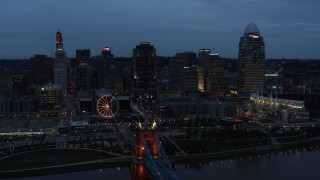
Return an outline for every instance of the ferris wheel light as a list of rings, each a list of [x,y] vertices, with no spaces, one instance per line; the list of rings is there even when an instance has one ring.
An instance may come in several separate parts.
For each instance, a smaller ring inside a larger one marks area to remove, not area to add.
[[[115,113],[116,115],[119,109],[119,103],[117,99],[113,96],[105,95],[101,97],[100,97],[97,102],[96,107],[97,105],[97,111],[102,117],[106,118],[110,118],[114,117]]]

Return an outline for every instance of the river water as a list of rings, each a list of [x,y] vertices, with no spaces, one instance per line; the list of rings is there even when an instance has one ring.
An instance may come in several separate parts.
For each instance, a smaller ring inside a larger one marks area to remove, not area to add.
[[[287,179],[292,180],[297,180],[306,179],[304,180],[320,179],[319,169],[320,165],[320,150],[314,146],[311,151],[309,148],[305,149],[295,149],[285,150],[281,152],[273,153],[258,154],[249,156],[245,156],[233,159],[217,160],[210,160],[186,163],[184,164],[176,164],[175,167],[176,174],[179,179],[186,180],[190,179],[203,180],[209,180],[216,179],[221,180],[225,179],[230,180],[283,180]],[[44,176],[21,178],[11,179],[14,180],[68,180],[72,179],[79,180],[88,180],[86,179],[98,180],[103,179],[128,180],[131,178],[129,168],[125,167],[113,168],[80,172]]]

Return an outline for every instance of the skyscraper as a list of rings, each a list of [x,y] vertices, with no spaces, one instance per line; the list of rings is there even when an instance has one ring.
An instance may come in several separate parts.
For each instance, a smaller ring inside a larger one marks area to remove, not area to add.
[[[153,99],[158,97],[157,80],[155,67],[157,55],[156,57],[156,49],[148,42],[141,42],[140,44],[136,46],[137,47],[133,49],[133,80],[132,97],[138,99],[136,98],[149,99]]]
[[[90,50],[88,49],[77,49],[76,52],[76,87],[77,91],[84,91],[88,90],[88,69],[90,58]]]
[[[210,96],[215,97],[222,95],[223,95],[224,81],[223,83],[224,73],[224,67],[223,62],[219,55],[215,53],[211,53],[211,49],[200,49],[198,55],[198,63],[199,67],[202,67],[204,71],[204,91],[206,91]]]
[[[56,34],[56,48],[54,64],[54,83],[62,87],[62,91],[64,95],[65,95],[67,91],[68,79],[68,63],[65,51],[64,50],[63,43],[62,34],[59,30]]]
[[[240,97],[245,98],[250,97],[251,93],[264,89],[264,72],[265,60],[265,45],[262,37],[258,28],[254,23],[251,23],[246,26],[243,36],[242,36],[239,44],[238,65],[238,78],[239,76],[238,85],[238,92]]]
[[[109,47],[103,47],[105,48],[101,48],[101,55],[102,65],[109,68],[113,65],[114,67],[114,57],[112,53],[111,52],[111,48]]]
[[[98,67],[98,85],[100,88],[104,88],[109,90],[113,93],[115,94],[119,94],[123,91],[123,87],[121,91],[118,87],[123,83],[123,82],[121,74],[121,68],[117,67],[110,47],[103,47],[105,48],[101,48],[101,56],[102,66]]]
[[[180,80],[181,72],[182,71],[184,67],[191,67],[192,65],[196,65],[197,57],[196,53],[192,52],[181,52],[183,53],[178,53],[170,59],[170,76],[171,84],[178,85]]]

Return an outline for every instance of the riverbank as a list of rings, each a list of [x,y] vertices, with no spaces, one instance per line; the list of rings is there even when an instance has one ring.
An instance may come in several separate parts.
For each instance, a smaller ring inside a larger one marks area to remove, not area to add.
[[[17,177],[34,176],[51,174],[71,172],[88,170],[95,169],[115,167],[122,166],[128,166],[131,161],[131,156],[123,156],[116,154],[99,150],[85,149],[48,149],[46,150],[36,150],[14,154],[0,159],[0,178],[10,178]]]
[[[18,170],[4,171],[0,171],[0,179],[3,178],[15,178],[22,177],[39,176],[57,174],[76,172],[83,171],[98,169],[110,168],[115,167],[128,167],[131,163],[131,157],[122,157],[120,158],[113,158],[106,160],[100,160],[87,162],[68,164],[55,166],[51,166],[39,168],[26,169]]]
[[[27,169],[17,170],[4,171],[0,171],[0,178],[12,178],[34,176],[38,176],[56,174],[75,172],[99,169],[119,167],[129,167],[132,162],[132,157],[127,156],[125,157],[121,157],[91,161],[61,165]],[[304,146],[308,145],[312,145],[320,143],[320,136],[315,138],[309,139],[293,142],[285,143],[281,143],[277,145],[272,145],[241,149],[226,151],[208,153],[194,154],[172,155],[168,155],[169,162],[177,164],[184,163],[192,161],[215,160],[234,158],[251,155],[259,153],[269,153],[274,152],[281,151],[285,149]]]
[[[280,151],[285,149],[315,144],[320,143],[320,137],[310,139],[302,140],[294,142],[280,143],[276,145],[271,145],[263,146],[248,148],[234,150],[215,152],[210,153],[192,154],[174,155],[168,156],[169,161],[173,163],[182,163],[194,160],[219,159],[223,159],[232,158],[249,155],[259,153],[267,153]]]

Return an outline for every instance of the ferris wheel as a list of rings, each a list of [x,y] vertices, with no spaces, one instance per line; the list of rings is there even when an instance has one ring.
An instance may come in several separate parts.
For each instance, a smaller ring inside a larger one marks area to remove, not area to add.
[[[97,105],[97,111],[102,117],[106,118],[110,118],[114,117],[117,113],[119,109],[119,103],[117,99],[113,96],[107,95],[103,95],[105,96],[100,97],[97,102],[96,107]]]

